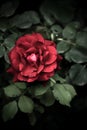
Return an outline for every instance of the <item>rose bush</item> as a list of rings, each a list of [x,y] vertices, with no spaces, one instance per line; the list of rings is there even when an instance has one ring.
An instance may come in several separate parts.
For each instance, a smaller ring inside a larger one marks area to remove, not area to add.
[[[37,10],[30,10],[31,8],[23,6],[25,9],[21,10],[21,1],[16,0],[14,1],[7,1],[2,4],[0,8],[0,109],[1,115],[4,121],[8,121],[8,120],[12,119],[20,112],[26,113],[29,119],[31,125],[34,125],[38,119],[39,115],[45,112],[45,110],[52,109],[56,108],[55,113],[58,107],[59,116],[56,118],[60,117],[60,109],[59,105],[61,104],[65,106],[72,107],[75,100],[75,104],[78,104],[77,97],[78,99],[79,85],[82,88],[81,95],[83,90],[87,83],[87,55],[86,51],[87,45],[87,27],[83,24],[86,22],[81,21],[81,17],[82,13],[78,16],[78,12],[80,13],[80,10],[76,11],[71,8],[71,6],[66,6],[64,1],[64,8],[61,8],[61,2],[56,1],[54,2],[47,0],[43,2]],[[76,105],[81,109],[83,108],[78,105]],[[60,65],[62,69],[60,71]],[[56,105],[56,101],[59,103]],[[85,96],[87,95],[85,92]],[[49,107],[53,105],[53,107]],[[40,122],[37,123],[40,124]]]
[[[32,33],[34,34],[27,34],[23,36],[22,36],[17,40],[15,45],[11,50],[9,53],[9,58],[11,63],[11,67],[6,71],[12,73],[14,76],[14,81],[21,81],[32,82],[36,80],[41,81],[45,81],[47,80],[54,75],[55,70],[58,69],[58,70],[60,69],[59,62],[60,62],[62,58],[58,53],[56,49],[56,45],[53,41],[47,40],[45,40],[41,34],[37,33]]]

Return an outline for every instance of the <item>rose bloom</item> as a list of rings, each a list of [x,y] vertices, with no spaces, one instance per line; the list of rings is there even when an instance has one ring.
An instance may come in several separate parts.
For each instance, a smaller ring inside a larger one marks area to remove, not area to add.
[[[41,34],[37,33],[32,33],[34,34],[27,34],[23,36],[22,36],[16,41],[15,45],[11,50],[8,55],[11,63],[11,67],[6,71],[14,75],[13,81],[19,81],[34,82],[36,80],[41,81],[45,81],[47,80],[55,74],[55,70],[59,70],[60,69],[59,62],[60,62],[62,58],[58,53],[56,49],[56,45],[53,41],[47,40],[44,39]]]

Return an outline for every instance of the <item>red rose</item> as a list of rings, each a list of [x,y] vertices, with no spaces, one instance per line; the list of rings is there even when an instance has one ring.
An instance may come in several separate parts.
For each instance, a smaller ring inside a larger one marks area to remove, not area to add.
[[[11,67],[9,68],[7,72],[9,72],[13,74],[14,76],[14,81],[21,81],[32,82],[36,80],[40,81],[44,81],[47,80],[54,75],[55,70],[60,68],[59,65],[59,63],[62,58],[57,52],[55,43],[49,40],[45,40],[42,36],[42,35],[38,33],[33,33],[35,34],[29,34],[22,36],[17,40],[15,45],[11,51],[9,53],[9,58],[11,63]]]

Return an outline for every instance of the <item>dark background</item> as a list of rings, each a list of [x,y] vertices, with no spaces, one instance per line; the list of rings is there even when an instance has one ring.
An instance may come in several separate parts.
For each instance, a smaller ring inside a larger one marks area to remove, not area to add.
[[[56,103],[51,107],[44,109],[46,110],[44,114],[41,114],[38,118],[36,125],[32,127],[29,123],[29,121],[27,115],[23,113],[19,112],[15,117],[15,118],[5,123],[4,123],[2,119],[0,119],[0,129],[27,129],[32,130],[30,129],[39,130],[48,130],[53,129],[57,130],[68,129],[78,129],[80,128],[84,130],[84,127],[86,130],[87,126],[87,102],[86,104],[87,98],[87,90],[86,88],[87,86],[84,86],[84,88],[80,87],[77,87],[77,90],[78,96],[77,96],[72,100],[71,104],[71,108],[69,108],[65,106],[60,105],[58,102],[54,102]],[[25,12],[23,11],[30,10],[38,10],[41,4],[44,0],[39,2],[39,0],[20,0],[20,4],[18,9],[17,10],[18,13]],[[86,14],[86,7],[84,1],[75,1],[76,7],[76,8],[81,9],[82,12]],[[0,0],[0,5],[4,2],[8,0],[2,0],[1,2]],[[86,22],[87,20],[84,18],[86,24],[87,24]]]

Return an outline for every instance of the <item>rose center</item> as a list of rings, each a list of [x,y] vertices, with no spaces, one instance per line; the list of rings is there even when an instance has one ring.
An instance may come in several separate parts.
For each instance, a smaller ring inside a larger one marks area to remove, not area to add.
[[[27,60],[32,62],[36,62],[37,61],[37,57],[35,53],[33,53],[27,57]]]

